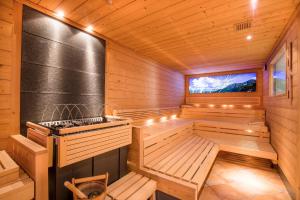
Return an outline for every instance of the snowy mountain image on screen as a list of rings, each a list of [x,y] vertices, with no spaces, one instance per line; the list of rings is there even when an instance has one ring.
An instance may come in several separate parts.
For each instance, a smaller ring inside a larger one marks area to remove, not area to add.
[[[189,80],[189,90],[190,94],[197,94],[218,93],[240,92],[255,92],[256,90],[256,73],[244,73],[242,74],[234,74],[215,76],[207,76],[203,77],[191,78]]]

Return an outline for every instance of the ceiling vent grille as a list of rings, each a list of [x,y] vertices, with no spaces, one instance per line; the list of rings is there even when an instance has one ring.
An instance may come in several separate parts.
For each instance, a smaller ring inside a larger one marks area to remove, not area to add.
[[[252,28],[251,27],[251,21],[247,20],[249,21],[243,21],[245,22],[238,23],[234,25],[235,29],[237,32],[242,31],[248,29]]]

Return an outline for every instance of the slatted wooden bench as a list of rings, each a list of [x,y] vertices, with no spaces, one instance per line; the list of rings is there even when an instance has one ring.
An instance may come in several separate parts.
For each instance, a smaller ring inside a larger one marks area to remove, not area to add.
[[[130,147],[129,154],[129,161],[130,165],[141,173],[150,177],[158,182],[158,190],[164,192],[180,199],[197,199],[198,195],[219,151],[218,146],[213,143],[194,134],[193,133],[193,121],[191,120],[176,119],[161,123],[156,123],[150,126],[144,126],[134,127],[133,132],[133,143]]]
[[[202,137],[206,138],[220,145],[220,150],[252,156],[257,157],[268,159],[272,160],[273,163],[277,164],[277,154],[273,148],[270,143],[270,134],[267,127],[262,123],[238,123],[218,121],[200,120],[196,120],[194,123],[194,132],[198,135]]]
[[[236,105],[222,107],[202,108],[200,107],[183,105],[180,117],[195,120],[194,127],[194,132],[198,135],[219,144],[221,150],[241,154],[257,157],[269,159],[276,164],[277,162],[277,154],[270,143],[270,134],[267,127],[265,125],[265,110],[251,107],[236,106]]]
[[[242,122],[246,123],[253,122],[265,122],[265,112],[263,109],[259,109],[241,108],[230,107],[230,105],[226,105],[226,108],[221,107],[205,108],[190,106],[183,105],[181,109],[181,112],[180,117],[182,118],[193,119],[201,119],[210,120],[221,121]]]
[[[155,192],[157,187],[157,183],[153,180],[142,175],[138,174],[134,172],[130,172],[130,173],[123,177],[119,180],[115,182],[108,187],[108,194],[106,198],[106,200],[146,200],[150,198],[150,200],[155,200]]]
[[[180,112],[180,108],[178,107],[164,107],[162,108],[158,108],[138,109],[129,109],[117,110],[113,110],[113,115],[122,117],[129,118],[133,120],[133,123],[131,124],[138,125],[143,125],[147,122],[146,121],[150,119],[154,121],[152,122],[159,121],[160,118],[165,117],[169,117],[173,115],[177,115],[178,116]]]

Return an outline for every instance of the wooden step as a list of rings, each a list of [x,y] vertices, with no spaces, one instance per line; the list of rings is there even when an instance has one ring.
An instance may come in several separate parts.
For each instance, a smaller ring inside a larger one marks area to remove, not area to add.
[[[112,184],[108,187],[108,194],[106,200],[146,200],[150,198],[155,200],[155,192],[157,187],[157,183],[153,180],[142,175],[138,174],[134,172],[130,172],[130,173],[120,179]]]

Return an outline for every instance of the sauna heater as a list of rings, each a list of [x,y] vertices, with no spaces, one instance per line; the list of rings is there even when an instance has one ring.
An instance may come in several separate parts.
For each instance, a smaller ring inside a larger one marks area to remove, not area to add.
[[[72,193],[67,190],[63,185],[65,181],[69,181],[73,178],[79,178],[93,176],[109,172],[109,184],[117,180],[127,173],[127,146],[131,143],[132,131],[131,122],[129,119],[112,116],[98,116],[100,117],[82,118],[42,122],[37,123],[27,122],[27,137],[46,147],[49,153],[48,163],[49,169],[49,183],[50,199],[63,200],[68,199],[72,199]]]

